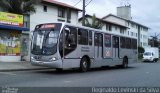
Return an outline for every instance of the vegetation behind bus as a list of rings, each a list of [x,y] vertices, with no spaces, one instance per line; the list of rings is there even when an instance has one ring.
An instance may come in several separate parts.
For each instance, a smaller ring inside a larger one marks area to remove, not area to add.
[[[28,14],[28,15],[36,12],[36,10],[34,6],[34,4],[35,4],[37,0],[1,0],[0,6],[3,8],[7,9],[8,11],[8,12],[12,13],[21,14],[26,14],[24,15]]]
[[[87,18],[85,18],[85,26],[92,28],[98,29],[102,29],[103,25],[104,25],[101,21],[97,19],[95,14],[94,13],[92,17],[91,24]]]

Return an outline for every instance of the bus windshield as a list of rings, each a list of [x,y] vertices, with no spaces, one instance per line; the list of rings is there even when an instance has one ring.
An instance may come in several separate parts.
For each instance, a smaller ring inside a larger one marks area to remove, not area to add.
[[[57,42],[58,36],[60,32],[60,29],[36,29],[33,33],[32,44],[31,53],[37,55],[52,55],[56,53],[57,51]]]

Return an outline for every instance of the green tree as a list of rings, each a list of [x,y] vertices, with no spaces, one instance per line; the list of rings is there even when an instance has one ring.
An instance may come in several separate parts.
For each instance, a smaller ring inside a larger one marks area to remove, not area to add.
[[[95,14],[93,14],[92,18],[91,22],[92,20],[91,24],[87,18],[85,18],[85,26],[97,29],[102,29],[103,25],[103,23],[99,20],[97,19]]]
[[[8,12],[13,13],[19,14],[28,15],[32,13],[35,13],[36,11],[35,6],[34,8],[34,4],[35,4],[37,0],[1,0],[0,5],[1,7],[2,5],[2,8],[6,9]]]
[[[138,49],[138,58],[141,59],[142,59],[143,55],[144,51],[145,52],[144,48],[139,46]]]
[[[144,48],[139,46],[138,49],[138,53],[144,53],[145,52]]]

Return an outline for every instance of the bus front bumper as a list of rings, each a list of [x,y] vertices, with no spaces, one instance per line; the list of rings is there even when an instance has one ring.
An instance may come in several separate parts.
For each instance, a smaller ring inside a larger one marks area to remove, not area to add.
[[[31,64],[34,66],[41,66],[45,67],[58,68],[62,68],[62,62],[63,61],[59,60],[48,62],[43,61],[31,60]]]

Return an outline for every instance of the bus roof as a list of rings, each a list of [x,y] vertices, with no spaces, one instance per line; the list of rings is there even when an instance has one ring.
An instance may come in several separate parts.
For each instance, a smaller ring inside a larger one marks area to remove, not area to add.
[[[71,24],[72,23],[60,22],[55,22],[55,25],[57,23],[61,23],[63,28],[65,25],[72,26],[76,27],[90,30],[98,32],[105,33],[118,36],[131,38],[138,39],[136,37],[132,37],[124,35],[116,34],[106,30],[106,31],[100,29],[96,29],[84,26]],[[42,23],[45,24],[54,24],[52,23]],[[41,25],[43,24],[39,24],[37,25]]]

